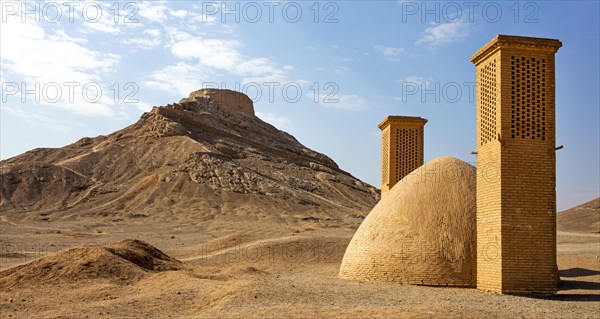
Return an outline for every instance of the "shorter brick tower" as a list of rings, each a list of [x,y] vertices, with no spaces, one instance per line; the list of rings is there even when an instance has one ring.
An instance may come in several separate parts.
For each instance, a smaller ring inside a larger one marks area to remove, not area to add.
[[[399,116],[388,116],[378,126],[382,131],[382,172],[381,193],[382,197],[399,181],[414,170],[423,165],[424,159],[424,126],[428,120],[419,117]]]
[[[499,35],[474,54],[470,60],[476,65],[477,118],[477,288],[504,293],[552,293],[557,291],[558,277],[556,265],[555,128],[555,70],[554,55],[561,46],[560,40]]]

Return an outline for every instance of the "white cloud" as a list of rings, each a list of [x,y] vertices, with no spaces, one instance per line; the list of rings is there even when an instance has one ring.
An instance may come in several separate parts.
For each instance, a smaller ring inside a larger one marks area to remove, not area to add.
[[[461,20],[461,21],[437,24],[433,22],[433,26],[426,28],[423,33],[423,37],[416,41],[416,44],[421,45],[421,44],[426,45],[431,48],[434,48],[446,44],[460,40],[470,35],[470,29],[468,25],[465,21]]]
[[[151,110],[151,105],[147,103],[139,101],[137,103],[127,104],[125,105],[132,105],[138,110],[142,111],[147,112]]]
[[[147,87],[180,96],[181,97],[187,97],[189,93],[203,87],[203,83],[212,81],[213,75],[209,69],[200,65],[193,65],[181,62],[176,64],[167,66],[163,68],[153,72],[149,76],[150,80],[143,83]]]
[[[174,43],[171,48],[171,51],[176,57],[189,59],[192,58],[199,59],[202,64],[219,69],[232,70],[241,62],[242,58],[237,48],[241,46],[237,40],[207,39],[194,38]]]
[[[108,96],[101,95],[95,103],[85,100],[91,96],[83,93],[82,88],[87,84],[100,85],[102,77],[114,70],[120,61],[120,56],[115,54],[95,51],[82,45],[87,42],[69,35],[64,30],[50,31],[45,31],[40,24],[36,24],[32,21],[21,22],[19,17],[10,17],[4,22],[0,31],[0,37],[3,43],[1,61],[3,68],[16,76],[19,80],[27,84],[27,88],[35,88],[37,84],[42,89],[38,95],[43,95],[43,88],[50,86],[60,86],[62,91],[59,95],[55,94],[52,99],[40,98],[40,102],[52,106],[65,109],[76,114],[87,115],[114,116],[118,115],[108,106],[114,104]],[[73,90],[77,92],[71,96],[68,90],[73,86],[65,86],[64,82],[77,83]],[[96,96],[91,94],[93,100]]]
[[[143,25],[138,21],[138,15],[139,5],[133,2],[125,4],[121,3],[118,10],[114,7],[115,3],[108,1],[93,1],[87,0],[74,6],[81,11],[86,5],[91,5],[84,13],[74,15],[75,20],[77,20],[83,32],[98,32],[113,35],[122,34],[124,29],[139,28]],[[95,8],[99,6],[97,11],[89,8]]]
[[[212,26],[216,25],[218,21],[216,17],[212,15],[208,15],[203,13],[190,12],[188,15],[189,19],[190,22],[204,26]],[[203,9],[196,9],[200,11]]]
[[[268,113],[256,112],[256,116],[269,123],[281,130],[284,130],[285,128],[289,128],[291,124],[291,122],[290,118],[284,115],[277,115],[272,113]]]
[[[193,59],[198,61],[198,66],[209,69],[225,71],[242,78],[242,83],[259,82],[283,82],[286,78],[286,72],[292,70],[294,66],[288,65],[279,68],[274,62],[267,58],[250,58],[244,55],[240,50],[243,46],[238,40],[225,39],[201,38],[195,37],[176,42],[171,47],[171,51],[175,57],[186,59]]]
[[[121,29],[115,26],[113,22],[109,21],[104,20],[106,19],[101,19],[100,21],[92,23],[83,23],[84,27],[90,30],[98,32],[111,34],[114,35],[121,33]]]
[[[156,28],[152,29],[147,29],[142,32],[151,36],[158,37],[161,35],[161,31],[159,29],[155,29]]]
[[[268,59],[264,58],[257,58],[240,63],[233,71],[236,75],[245,77],[242,80],[243,83],[255,83],[276,82],[280,83],[286,81],[286,71],[288,71],[290,66],[285,67],[281,69],[276,67],[274,63]]]
[[[301,87],[306,88],[310,90],[309,86],[315,85],[318,82],[311,81],[304,79],[297,79],[291,82],[296,83],[301,86]]]
[[[125,45],[134,45],[142,49],[150,49],[154,48],[158,46],[162,43],[161,34],[161,30],[154,28],[150,29],[147,29],[142,32],[144,36],[131,36],[121,40],[120,42]]]
[[[154,69],[147,77],[147,81],[142,84],[147,87],[162,91],[186,96],[189,92],[201,88],[203,83],[210,83],[231,76],[241,84],[271,82],[283,83],[289,81],[288,74],[294,70],[294,65],[279,65],[267,57],[257,57],[247,56],[243,51],[244,46],[242,42],[229,36],[221,37],[217,34],[227,30],[220,24],[213,26],[211,20],[212,16],[203,16],[198,6],[192,5],[196,10],[189,11],[170,9],[166,10],[161,8],[152,11],[143,5],[140,9],[140,15],[143,9],[149,12],[145,16],[154,17],[157,22],[162,11],[169,17],[175,17],[182,20],[176,23],[160,23],[160,30],[156,29],[147,30],[137,36],[128,38],[128,42],[143,48],[153,48],[164,43],[166,48],[170,51],[175,61]],[[162,2],[158,6],[163,6],[168,3]],[[173,18],[167,22],[174,22]]]
[[[146,49],[151,49],[161,44],[163,42],[158,38],[147,38],[137,37],[135,38],[130,38],[120,43],[122,43],[127,45],[131,45],[132,44],[138,46],[139,48]]]
[[[405,49],[397,47],[385,47],[380,45],[376,45],[378,46],[375,46],[375,51],[376,50],[380,53],[387,59],[393,61],[398,61],[400,55],[405,53]]]
[[[27,123],[34,125],[46,125],[51,129],[55,131],[66,133],[70,132],[72,128],[68,124],[58,120],[53,119],[41,114],[34,112],[29,111],[22,109],[2,105],[1,111],[11,116],[19,118],[23,120]]]
[[[433,83],[437,87],[440,83],[434,83],[434,79],[431,77],[413,76],[409,76],[396,80],[400,87],[401,96],[397,96],[392,99],[406,103],[409,99],[418,97],[420,96],[423,100],[426,90],[434,90],[430,88]]]
[[[29,23],[22,23],[18,20],[8,19],[0,32],[3,44],[2,58],[3,66],[12,71],[34,81],[44,80],[57,81],[73,81],[80,82],[96,80],[101,72],[109,72],[119,61],[120,57],[115,54],[93,51],[80,45],[81,40],[69,36],[62,30],[49,36],[45,32],[40,25]]]
[[[186,17],[188,13],[187,11],[183,10],[179,10],[173,11],[175,10],[170,10],[169,13],[172,16],[182,19]]]
[[[263,58],[254,59],[240,62],[235,68],[235,73],[242,75],[248,75],[253,76],[270,73],[275,73],[279,70],[267,59]]]
[[[139,9],[140,10],[136,13],[140,16],[152,22],[164,22],[167,18],[167,14],[168,8],[164,5],[165,1],[142,1],[137,4]]]
[[[426,77],[416,76],[412,75],[414,76],[408,76],[400,79],[396,81],[397,83],[404,84],[408,83],[420,86],[424,85],[426,87],[430,86],[433,80],[431,77]]]
[[[338,100],[339,98],[339,103],[334,103],[334,108],[342,109],[347,110],[363,110],[369,108],[371,105],[371,103],[357,95],[351,94],[349,95],[339,95]]]
[[[66,42],[79,43],[84,44],[89,42],[86,38],[77,38],[67,35],[64,30],[58,30],[53,34],[48,36],[49,39],[55,42]]]
[[[357,95],[353,94],[340,94],[328,95],[324,94],[318,96],[318,100],[320,105],[324,107],[337,109],[342,110],[360,111],[365,110],[371,107],[372,103]],[[306,95],[307,98],[314,99],[314,94],[311,93]]]
[[[270,74],[265,74],[258,76],[250,76],[242,78],[241,83],[242,85],[251,84],[251,83],[263,86],[265,85],[262,83],[276,83],[280,85],[284,85],[291,82],[284,73],[268,73]]]
[[[174,27],[165,26],[164,30],[169,41],[169,46],[171,46],[175,43],[192,39],[193,35],[188,32],[182,30],[178,28]]]
[[[348,68],[342,66],[337,68],[334,71],[335,74],[342,75],[348,72]]]

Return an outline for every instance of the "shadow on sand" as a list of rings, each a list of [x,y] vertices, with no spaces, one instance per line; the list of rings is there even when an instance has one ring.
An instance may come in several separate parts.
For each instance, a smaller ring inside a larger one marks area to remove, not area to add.
[[[567,280],[561,279],[559,286],[558,294],[552,295],[541,295],[529,296],[532,298],[539,299],[563,301],[594,302],[600,302],[600,282],[587,281],[581,280]],[[600,275],[600,271],[581,268],[573,268],[559,271],[561,278],[566,278],[585,277],[589,276]],[[579,293],[571,293],[572,290],[587,290],[587,292]]]
[[[571,269],[560,270],[559,273],[560,277],[583,277],[587,276],[600,275],[600,271],[596,270],[592,270],[583,268],[569,268]]]

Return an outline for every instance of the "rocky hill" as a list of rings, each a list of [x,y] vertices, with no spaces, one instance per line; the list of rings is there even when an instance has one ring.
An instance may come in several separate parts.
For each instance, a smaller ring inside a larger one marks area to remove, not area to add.
[[[164,220],[183,214],[193,220],[207,220],[219,214],[232,214],[249,216],[265,214],[296,214],[294,218],[317,218],[310,214],[327,211],[330,218],[365,215],[379,199],[377,190],[340,169],[333,160],[304,146],[293,137],[256,117],[251,100],[241,93],[225,90],[199,90],[177,103],[153,108],[132,125],[109,135],[81,139],[75,143],[61,148],[39,148],[0,162],[0,214],[10,217],[49,221],[87,216],[117,216],[123,218],[151,217]]]

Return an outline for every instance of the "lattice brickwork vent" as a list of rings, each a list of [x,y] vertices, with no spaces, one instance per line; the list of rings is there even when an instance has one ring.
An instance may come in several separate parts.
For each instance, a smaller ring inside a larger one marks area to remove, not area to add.
[[[482,145],[492,140],[496,139],[496,124],[497,92],[496,69],[496,61],[495,59],[483,67],[480,77],[481,88],[480,99],[481,110],[480,131],[480,143]]]
[[[419,141],[419,129],[406,129],[397,129],[395,133],[396,135],[396,150],[395,159],[397,164],[395,174],[396,181],[398,181],[410,173],[419,166],[419,152],[420,148]]]
[[[382,184],[385,184],[384,185],[389,183],[389,167],[390,163],[389,162],[390,152],[389,148],[390,138],[390,134],[389,130],[384,130],[383,133],[382,140],[383,138],[382,145]]]
[[[511,56],[511,128],[511,138],[539,139],[546,140],[546,109],[545,104],[547,88],[546,87],[546,62],[543,58]]]

